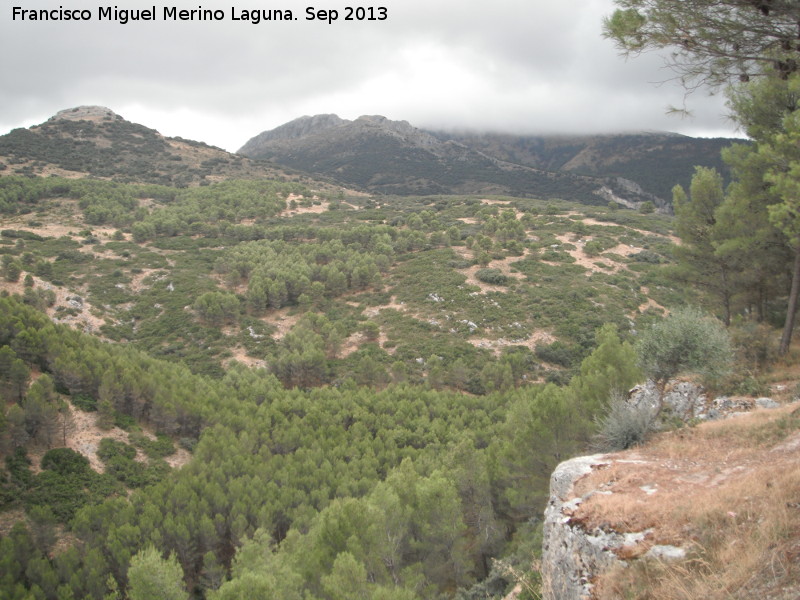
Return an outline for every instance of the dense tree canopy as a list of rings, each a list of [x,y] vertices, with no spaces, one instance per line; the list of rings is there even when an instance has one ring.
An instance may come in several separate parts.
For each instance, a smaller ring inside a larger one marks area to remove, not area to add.
[[[614,0],[618,9],[604,21],[604,34],[615,41],[620,49],[627,54],[635,54],[654,49],[666,49],[669,53],[666,60],[687,88],[706,83],[715,87],[772,70],[783,78],[797,71],[800,61],[800,51],[798,27],[800,20],[800,5],[792,0]]]

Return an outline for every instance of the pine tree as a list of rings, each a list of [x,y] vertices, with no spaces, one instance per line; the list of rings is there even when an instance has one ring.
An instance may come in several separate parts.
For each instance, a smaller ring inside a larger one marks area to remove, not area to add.
[[[800,48],[796,48],[797,24],[800,20],[800,6],[797,2],[781,0],[750,1],[732,0],[613,0],[618,9],[604,21],[604,35],[616,42],[619,49],[626,55],[635,55],[652,49],[668,49],[670,54],[666,57],[668,65],[674,69],[684,85],[691,88],[704,84],[717,87],[769,71],[783,78],[798,70]]]
[[[160,552],[151,545],[136,554],[131,560],[128,572],[129,585],[128,596],[131,600],[188,600],[189,596],[183,586],[183,572],[175,557],[171,556],[166,559],[162,558]]]
[[[674,253],[679,262],[679,276],[695,285],[705,289],[718,298],[723,308],[725,325],[730,325],[732,316],[732,300],[737,289],[736,274],[740,271],[736,255],[716,252],[722,237],[717,221],[717,211],[725,200],[722,177],[715,169],[696,167],[691,183],[689,197],[679,185],[673,191],[673,205],[677,219],[676,230],[682,242],[674,248]]]
[[[800,171],[800,74],[793,74],[786,79],[770,78],[741,86],[731,94],[731,102],[737,119],[756,143],[752,150],[760,159],[742,163],[743,167],[761,167],[762,186],[768,187],[776,200],[767,207],[770,223],[782,233],[786,244],[793,254],[793,265],[791,269],[791,286],[788,297],[786,315],[779,351],[786,354],[791,343],[797,309],[800,302],[800,199],[798,178]]]

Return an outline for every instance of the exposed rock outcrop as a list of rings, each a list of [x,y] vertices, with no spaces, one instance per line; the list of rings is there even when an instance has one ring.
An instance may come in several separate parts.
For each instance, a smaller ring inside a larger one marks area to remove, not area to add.
[[[694,407],[730,404],[730,412],[739,412],[737,418],[715,420],[660,434],[647,445],[622,452],[578,457],[559,464],[551,476],[549,501],[545,511],[542,568],[544,600],[597,600],[622,597],[626,582],[647,572],[661,572],[672,564],[679,574],[691,573],[698,563],[704,565],[679,597],[795,598],[798,590],[800,538],[781,534],[770,539],[766,531],[792,531],[800,522],[800,513],[793,512],[800,483],[800,408],[764,398],[696,402],[702,391],[688,386],[673,386],[674,401],[690,414],[703,414]],[[729,554],[715,559],[713,548],[748,548],[747,556],[738,554],[734,565]],[[652,561],[658,569],[629,569],[637,561]],[[747,413],[737,411],[738,405],[749,404]],[[653,582],[639,580],[637,590]],[[780,563],[780,573],[768,566]],[[648,401],[641,389],[639,401]],[[727,590],[738,590],[729,596]]]
[[[75,121],[86,120],[97,120],[101,119],[122,121],[124,119],[110,109],[105,107],[92,105],[85,105],[59,111],[48,121],[67,120]]]
[[[542,572],[545,592],[551,599],[580,599],[589,597],[592,574],[610,568],[616,559],[606,548],[603,531],[598,531],[596,535],[587,533],[577,524],[570,523],[570,511],[581,503],[584,499],[571,497],[575,482],[595,468],[608,464],[600,454],[575,458],[561,463],[551,475],[551,496],[545,512]]]
[[[619,556],[643,543],[647,544],[647,550],[641,552],[645,557],[663,561],[675,560],[685,558],[686,552],[683,548],[660,544],[656,545],[647,543],[653,533],[651,529],[635,532],[618,532],[609,527],[598,526],[587,530],[584,521],[574,518],[573,513],[581,503],[596,494],[612,494],[610,491],[594,489],[580,496],[574,494],[576,481],[595,470],[609,466],[615,460],[605,455],[592,455],[575,458],[560,464],[551,476],[551,497],[545,512],[543,557],[542,564],[545,598],[552,600],[589,600],[592,596],[593,579],[597,574],[608,571],[616,565],[623,566],[624,562]],[[644,493],[655,493],[655,488],[645,489]]]
[[[684,422],[715,420],[732,415],[748,412],[756,408],[776,408],[780,405],[771,398],[762,397],[755,400],[745,397],[731,397],[727,396],[709,397],[702,385],[687,381],[673,380],[668,383],[664,392],[663,407],[673,415]],[[636,406],[645,406],[654,409],[658,404],[659,392],[656,385],[653,381],[648,381],[644,384],[638,385],[629,391],[629,402]]]
[[[271,130],[263,132],[249,140],[238,152],[244,155],[260,155],[270,143],[292,140],[296,140],[321,133],[330,129],[341,126],[350,122],[340,118],[334,114],[321,114],[312,116],[303,116]]]

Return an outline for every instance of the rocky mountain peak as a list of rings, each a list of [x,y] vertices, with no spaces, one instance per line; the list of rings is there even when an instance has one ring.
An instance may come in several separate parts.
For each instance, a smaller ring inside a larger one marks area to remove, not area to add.
[[[312,135],[348,123],[348,121],[342,119],[335,114],[320,114],[318,115],[301,117],[264,133],[266,139],[296,139]]]
[[[266,148],[275,143],[292,142],[313,136],[341,126],[351,122],[343,119],[334,114],[320,114],[312,116],[302,116],[271,130],[265,131],[250,139],[237,153],[247,156],[258,155]]]
[[[68,120],[74,121],[85,120],[125,120],[121,116],[115,113],[110,109],[102,106],[90,105],[85,105],[67,109],[61,110],[47,121]]]
[[[384,132],[402,139],[402,140],[415,146],[431,148],[442,143],[432,135],[413,126],[407,121],[395,121],[380,115],[364,115],[355,120],[354,125],[359,125],[378,128]]]

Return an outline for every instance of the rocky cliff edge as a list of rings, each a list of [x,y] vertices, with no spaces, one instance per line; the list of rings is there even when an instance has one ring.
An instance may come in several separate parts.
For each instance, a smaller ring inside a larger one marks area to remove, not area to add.
[[[560,464],[551,476],[551,498],[546,509],[542,569],[545,600],[632,598],[754,598],[785,600],[800,598],[800,402],[767,409],[755,405],[751,412],[658,435],[646,446],[619,453],[578,457]]]

